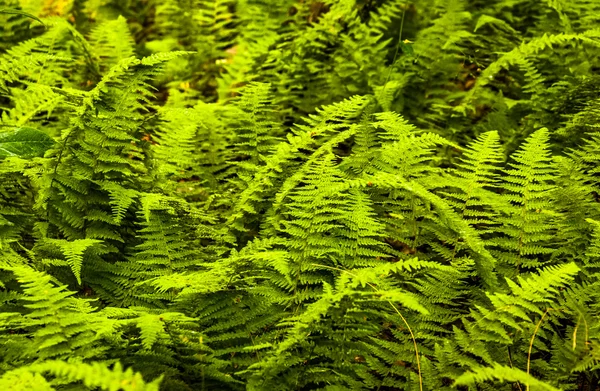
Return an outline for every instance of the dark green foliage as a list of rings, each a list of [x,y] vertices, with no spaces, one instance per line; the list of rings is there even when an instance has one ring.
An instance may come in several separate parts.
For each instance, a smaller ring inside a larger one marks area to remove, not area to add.
[[[31,128],[18,128],[11,132],[2,133],[0,140],[0,157],[4,158],[13,156],[18,157],[31,157],[40,156],[54,144],[54,140],[45,133]]]
[[[418,0],[0,0],[0,386],[8,390],[437,390],[597,390],[600,383],[600,63],[600,0]]]

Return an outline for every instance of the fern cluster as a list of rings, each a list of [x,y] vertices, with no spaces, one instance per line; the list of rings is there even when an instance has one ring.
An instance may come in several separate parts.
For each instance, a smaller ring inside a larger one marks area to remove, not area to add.
[[[7,390],[575,390],[596,390],[600,385],[600,82],[600,0],[463,0],[0,0],[0,384]]]

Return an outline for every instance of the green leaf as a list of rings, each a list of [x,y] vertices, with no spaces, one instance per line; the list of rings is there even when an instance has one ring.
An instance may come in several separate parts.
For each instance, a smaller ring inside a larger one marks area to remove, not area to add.
[[[71,241],[60,239],[48,239],[49,243],[59,247],[77,280],[78,284],[82,284],[81,277],[81,271],[84,260],[84,253],[90,248],[103,242],[101,240],[89,239],[79,239]]]
[[[528,390],[531,388],[542,391],[558,391],[560,390],[549,384],[539,380],[529,374],[518,369],[509,367],[496,363],[495,362],[494,367],[484,367],[478,368],[472,372],[467,372],[456,379],[455,385],[470,385],[479,384],[488,381],[505,381],[513,383],[518,382],[526,385]]]
[[[513,33],[517,33],[508,23],[503,20],[487,15],[483,15],[478,19],[475,29],[474,27],[474,32],[475,32],[482,27],[489,24],[491,25],[495,25],[500,28],[506,31]]]
[[[0,9],[0,14],[13,14],[25,16],[25,17],[33,19],[38,22],[45,26],[45,25],[42,20],[41,20],[37,17],[36,16],[26,12],[20,10],[14,9]]]
[[[29,127],[23,127],[8,133],[0,133],[0,158],[13,157],[21,157],[26,158],[30,157],[43,156],[44,152],[50,148],[54,144],[54,140],[49,136],[43,132]]]

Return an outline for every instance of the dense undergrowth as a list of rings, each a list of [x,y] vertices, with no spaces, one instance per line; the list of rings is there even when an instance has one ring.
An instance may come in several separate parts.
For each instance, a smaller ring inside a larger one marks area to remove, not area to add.
[[[600,0],[0,0],[0,388],[7,390],[479,390],[600,390]]]

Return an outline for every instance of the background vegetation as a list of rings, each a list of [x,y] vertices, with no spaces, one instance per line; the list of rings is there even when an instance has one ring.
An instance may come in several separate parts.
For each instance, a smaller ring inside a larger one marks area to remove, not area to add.
[[[0,388],[11,390],[507,390],[600,390],[600,0],[0,0]]]

